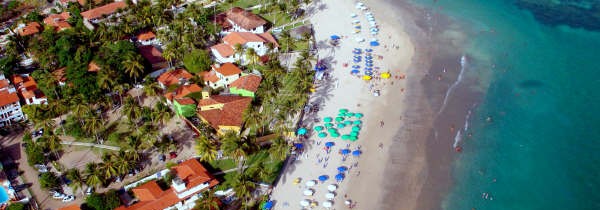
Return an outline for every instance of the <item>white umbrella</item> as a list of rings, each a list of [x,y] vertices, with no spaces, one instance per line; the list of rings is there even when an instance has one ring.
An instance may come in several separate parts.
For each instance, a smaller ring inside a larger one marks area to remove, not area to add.
[[[335,194],[330,192],[328,193],[324,196],[328,199],[334,199],[335,198]]]
[[[357,17],[357,15],[358,14],[352,13],[349,15],[353,18]]]
[[[365,40],[365,39],[361,37],[357,37],[355,40],[358,42],[364,42]]]
[[[300,205],[304,207],[311,205],[310,204],[310,202],[309,201],[305,199],[305,200],[300,201]]]
[[[307,182],[304,184],[308,187],[311,187],[317,184],[316,183],[314,180],[311,180]]]
[[[361,2],[357,2],[356,5],[358,6],[362,6],[365,4]]]
[[[372,12],[367,12],[364,14],[368,15],[372,15]]]
[[[351,204],[351,200],[346,200],[345,203],[346,205],[350,205]]]
[[[306,189],[308,190],[304,190],[303,194],[307,196],[312,196],[314,193],[315,192],[311,189]]]
[[[326,201],[322,203],[322,206],[328,208],[332,207],[333,203],[330,201]]]
[[[359,23],[361,21],[356,19],[351,22],[355,23]]]
[[[329,191],[335,191],[337,188],[337,186],[333,184],[332,184],[327,187]]]

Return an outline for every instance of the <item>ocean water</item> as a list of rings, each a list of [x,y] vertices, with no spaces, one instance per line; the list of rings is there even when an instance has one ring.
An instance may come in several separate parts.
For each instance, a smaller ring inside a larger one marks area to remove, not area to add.
[[[523,209],[600,209],[600,31],[592,31],[598,28],[600,19],[588,18],[600,13],[600,1],[570,0],[561,1],[481,0],[412,0],[411,2],[435,14],[445,16],[458,25],[451,34],[461,41],[461,49],[456,49],[469,58],[466,76],[478,81],[468,87],[482,94],[464,125],[460,128],[462,153],[456,155],[451,168],[452,182],[448,194],[444,195],[440,209],[455,210],[482,209],[514,210]]]

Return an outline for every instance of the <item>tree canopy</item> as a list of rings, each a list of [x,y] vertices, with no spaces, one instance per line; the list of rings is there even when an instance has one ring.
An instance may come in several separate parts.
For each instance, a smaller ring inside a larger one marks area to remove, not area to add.
[[[190,53],[185,55],[183,59],[183,63],[187,70],[192,73],[196,73],[209,70],[212,61],[209,54],[206,50],[197,49],[193,49]]]

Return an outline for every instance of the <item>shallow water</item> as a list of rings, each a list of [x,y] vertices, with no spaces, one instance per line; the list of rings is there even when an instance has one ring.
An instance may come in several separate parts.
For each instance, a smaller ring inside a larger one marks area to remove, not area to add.
[[[469,59],[469,65],[465,76],[476,82],[465,83],[471,91],[483,93],[476,104],[464,104],[471,113],[469,117],[461,117],[464,121],[457,124],[460,136],[445,137],[444,141],[461,146],[463,150],[456,158],[452,165],[452,184],[447,195],[443,195],[442,209],[600,209],[600,195],[593,190],[600,188],[600,145],[600,108],[600,71],[597,66],[600,61],[600,33],[567,26],[596,25],[597,23],[579,24],[577,20],[544,16],[544,8],[532,6],[519,8],[515,1],[497,0],[478,1],[474,0],[414,0],[417,5],[429,11],[431,32],[435,36],[442,37],[451,44],[460,44],[461,49],[456,49],[456,54],[465,54]],[[441,31],[435,29],[446,17],[452,23]],[[461,97],[454,94],[447,94],[451,97]],[[580,13],[587,10],[575,10]]]

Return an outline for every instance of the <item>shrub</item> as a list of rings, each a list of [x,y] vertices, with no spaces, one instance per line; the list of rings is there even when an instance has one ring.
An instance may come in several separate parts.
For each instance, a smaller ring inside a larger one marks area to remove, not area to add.
[[[47,189],[51,189],[56,188],[60,186],[60,181],[59,179],[54,173],[50,172],[40,173],[39,181],[42,188]]]
[[[102,194],[94,193],[86,198],[86,202],[85,204],[87,208],[87,209],[98,210],[111,210],[116,208],[121,205],[120,200],[115,190],[110,190],[107,192]]]

